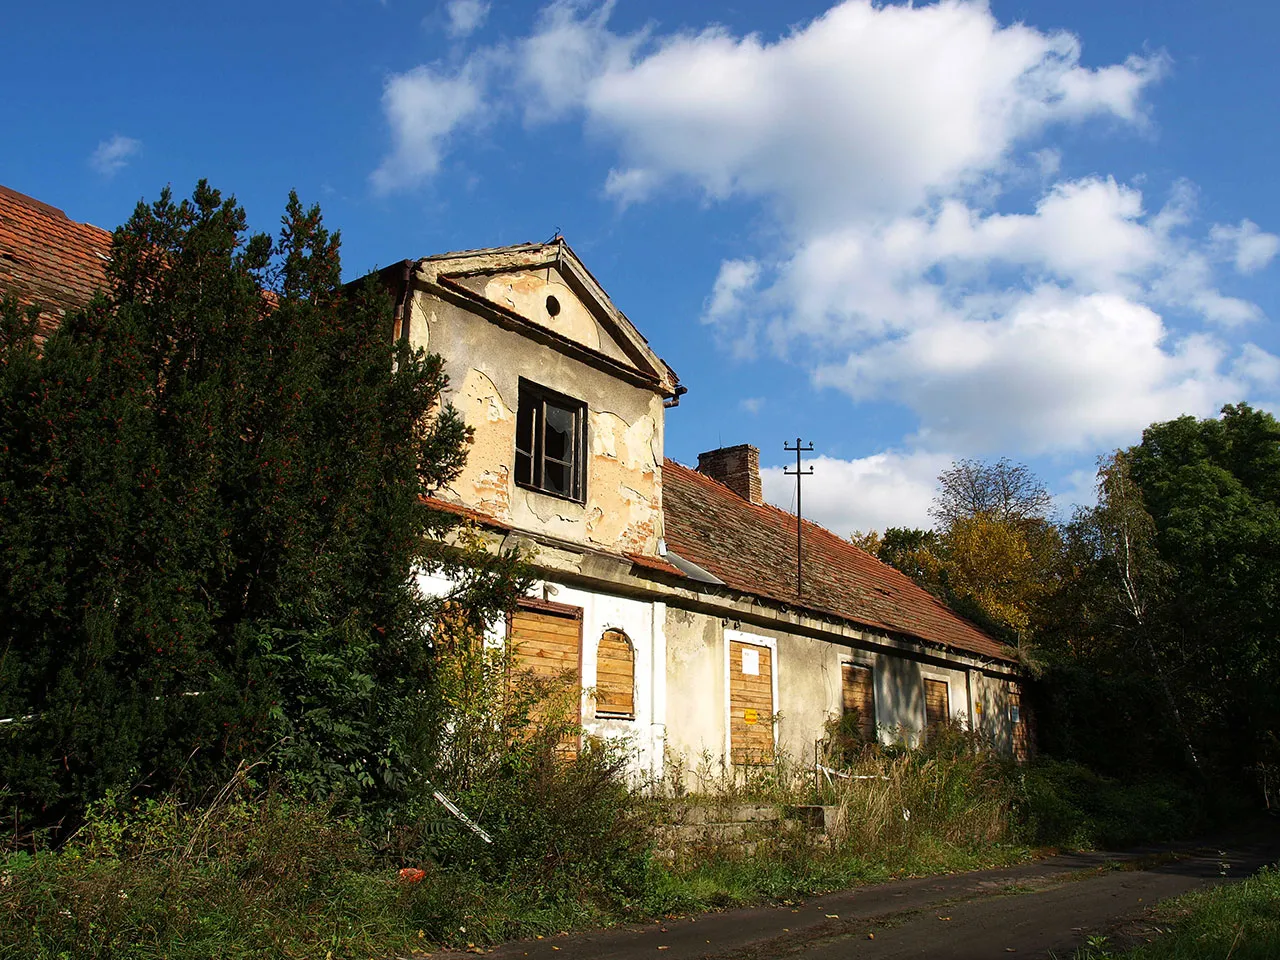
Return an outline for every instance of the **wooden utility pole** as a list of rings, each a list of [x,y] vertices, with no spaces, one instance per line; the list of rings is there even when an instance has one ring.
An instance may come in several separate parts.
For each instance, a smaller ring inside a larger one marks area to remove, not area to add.
[[[802,573],[803,569],[802,556],[802,477],[813,474],[813,468],[802,468],[801,456],[803,452],[813,452],[814,448],[812,442],[807,445],[802,445],[802,439],[798,436],[794,448],[784,442],[784,450],[796,453],[796,467],[794,472],[788,468],[784,470],[785,475],[796,477],[796,527],[797,549],[797,598],[802,597]]]

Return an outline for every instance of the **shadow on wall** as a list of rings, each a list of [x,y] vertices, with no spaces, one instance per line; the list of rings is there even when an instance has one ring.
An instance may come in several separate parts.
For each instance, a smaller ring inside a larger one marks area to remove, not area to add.
[[[894,731],[890,742],[897,742],[912,746],[918,745],[924,725],[925,706],[924,701],[923,679],[918,665],[912,662],[887,662],[882,658],[877,671],[876,701],[877,723],[877,732],[882,742],[886,742],[882,730]]]
[[[1010,700],[1006,683],[992,680],[988,680],[977,694],[983,708],[978,724],[978,731],[983,738],[994,747],[1001,749],[1007,749],[1011,746],[1013,738],[1013,724],[1010,712]]]

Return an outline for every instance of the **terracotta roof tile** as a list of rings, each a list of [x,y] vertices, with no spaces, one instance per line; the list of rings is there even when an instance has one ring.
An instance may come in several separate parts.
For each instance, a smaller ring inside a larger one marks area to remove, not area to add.
[[[62,211],[0,185],[0,292],[15,292],[22,304],[38,303],[42,306],[41,325],[44,335],[56,327],[66,313],[88,303],[95,291],[106,285],[106,266],[109,260],[112,234],[97,227],[72,221]]]
[[[479,525],[510,532],[514,529],[511,525],[482,512],[460,504],[429,496],[423,496],[421,502],[436,510],[453,514]]]
[[[804,597],[797,601],[795,516],[772,506],[751,504],[720,483],[667,458],[663,474],[663,501],[666,539],[670,549],[723,580],[732,589],[807,610],[986,657],[1014,660],[1010,650],[950,609],[901,572],[881,562],[844,539],[815,524],[804,522]]]
[[[658,557],[653,557],[631,552],[623,555],[636,566],[682,578],[686,575],[670,563]]]

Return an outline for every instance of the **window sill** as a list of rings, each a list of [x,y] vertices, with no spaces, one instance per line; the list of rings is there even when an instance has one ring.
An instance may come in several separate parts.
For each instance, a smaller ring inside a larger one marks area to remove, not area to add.
[[[519,481],[514,481],[517,488],[561,501],[574,504],[585,507],[586,499],[579,499],[568,495],[560,494],[541,488],[531,484],[527,484]]]

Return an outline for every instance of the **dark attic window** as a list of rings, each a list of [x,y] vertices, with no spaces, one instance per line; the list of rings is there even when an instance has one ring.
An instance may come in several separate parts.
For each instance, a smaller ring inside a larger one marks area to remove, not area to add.
[[[521,378],[519,385],[516,438],[515,477],[517,485],[578,502],[585,502],[586,404]]]

